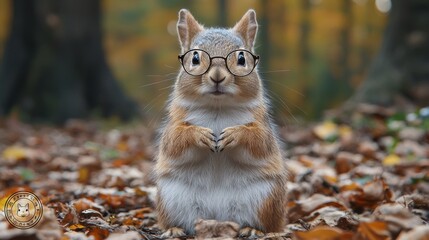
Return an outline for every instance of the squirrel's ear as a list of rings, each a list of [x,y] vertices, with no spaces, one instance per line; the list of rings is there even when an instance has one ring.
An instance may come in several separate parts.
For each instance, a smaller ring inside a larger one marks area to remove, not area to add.
[[[179,38],[180,43],[183,51],[189,50],[192,39],[200,32],[204,29],[203,26],[198,23],[189,11],[185,9],[181,9],[179,12],[179,18],[177,24],[177,30]]]
[[[246,12],[246,13],[236,24],[233,28],[233,30],[239,34],[243,39],[245,41],[246,47],[252,49],[254,45],[255,40],[258,27],[258,25],[256,19],[256,15],[255,10],[251,9]]]

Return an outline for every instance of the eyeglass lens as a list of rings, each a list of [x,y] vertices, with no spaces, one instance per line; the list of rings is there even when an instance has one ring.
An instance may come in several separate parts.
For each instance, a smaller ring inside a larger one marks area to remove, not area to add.
[[[226,61],[226,65],[228,69],[233,75],[240,76],[244,76],[249,74],[254,69],[255,65],[255,60],[253,56],[250,52],[242,50],[235,50],[228,54],[226,58],[220,57],[213,57],[211,58],[209,54],[201,50],[195,49],[187,52],[182,56],[182,64],[186,72],[192,75],[201,75],[205,73],[209,69],[211,65],[211,61],[216,58],[221,58]]]

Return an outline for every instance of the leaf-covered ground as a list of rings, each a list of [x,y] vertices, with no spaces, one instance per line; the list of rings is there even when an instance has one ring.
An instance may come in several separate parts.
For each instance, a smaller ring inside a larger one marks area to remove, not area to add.
[[[12,120],[0,121],[0,239],[159,239],[161,232],[157,225],[156,214],[154,210],[154,197],[156,192],[151,174],[154,152],[153,143],[154,131],[141,126],[104,130],[95,123],[72,121],[62,128],[28,125]],[[289,222],[282,233],[270,233],[266,239],[429,239],[429,108],[406,114],[394,114],[385,109],[365,105],[352,118],[351,122],[326,121],[308,126],[290,126],[279,129],[284,140],[290,176],[287,209]],[[35,228],[24,230],[14,229],[6,220],[2,211],[7,197],[19,190],[31,191],[41,198],[44,206],[44,216]],[[202,220],[196,223],[197,235],[188,237],[200,239],[215,238],[236,238],[238,226],[234,223]]]

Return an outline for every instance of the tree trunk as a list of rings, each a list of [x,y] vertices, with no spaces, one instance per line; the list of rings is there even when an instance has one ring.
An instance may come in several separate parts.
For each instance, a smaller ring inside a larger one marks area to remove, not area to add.
[[[309,42],[310,28],[310,0],[302,0],[300,1],[301,9],[301,14],[300,27],[301,29],[299,37],[299,50],[300,64],[303,69],[307,69],[307,65],[310,61],[310,46]],[[304,72],[305,74],[309,71],[305,70]],[[305,79],[307,79],[307,76],[304,76]]]
[[[12,30],[6,46],[3,63],[0,69],[0,117],[9,113],[16,104],[21,115],[25,120],[61,123],[71,118],[84,118],[89,116],[92,110],[104,116],[111,116],[116,115],[126,120],[137,113],[137,105],[125,95],[114,78],[107,64],[102,44],[100,2],[95,0],[64,0],[60,1],[52,0],[29,1],[23,0],[13,0],[13,9]]]
[[[351,91],[350,84],[350,78],[349,55],[351,46],[350,41],[351,32],[353,31],[353,13],[352,9],[353,1],[342,1],[342,13],[344,17],[344,24],[340,32],[340,46],[341,50],[338,65],[342,66],[338,80],[339,85],[342,90],[339,94],[343,98],[347,96]]]
[[[228,2],[225,0],[220,0],[216,1],[218,2],[218,25],[221,27],[227,27],[228,23]]]
[[[429,54],[429,1],[425,0],[392,0],[392,6],[386,29],[383,38],[380,51],[378,55],[373,62],[367,77],[359,89],[346,105],[346,108],[350,109],[355,107],[357,103],[368,103],[385,106],[396,106],[405,102],[415,105],[427,105],[429,102]]]

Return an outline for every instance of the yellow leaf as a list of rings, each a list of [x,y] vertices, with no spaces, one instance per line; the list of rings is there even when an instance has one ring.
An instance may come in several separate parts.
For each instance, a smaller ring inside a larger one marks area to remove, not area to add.
[[[27,191],[32,192],[32,189],[27,186],[14,186],[16,187],[11,187],[7,189],[3,190],[3,195],[0,195],[0,211],[4,211],[4,207],[8,198],[13,194],[16,192],[23,191]]]
[[[387,156],[383,159],[383,165],[388,166],[396,165],[396,164],[400,163],[400,159],[401,160],[399,156],[395,154],[391,154]]]
[[[338,135],[338,125],[330,121],[327,121],[317,126],[313,129],[314,134],[318,137],[323,140],[325,140]]]
[[[6,203],[7,199],[9,196],[6,196],[0,199],[0,211],[4,211],[4,207]]]
[[[81,183],[87,183],[89,181],[90,173],[89,169],[85,167],[83,167],[79,169],[79,174],[78,181]]]
[[[122,141],[120,142],[116,145],[116,148],[120,151],[124,151],[122,152],[128,151],[128,146],[127,142]]]
[[[336,184],[337,182],[337,178],[334,176],[326,175],[322,177],[329,183],[332,184]]]
[[[77,230],[85,229],[86,227],[80,224],[74,224],[70,226],[69,229],[74,231]]]
[[[2,157],[8,160],[20,160],[25,158],[26,156],[26,149],[21,147],[16,146],[12,146],[5,149],[2,154]]]
[[[339,130],[339,135],[340,135],[342,139],[349,139],[353,137],[353,133],[352,129],[348,126],[344,125],[341,125],[338,130]]]

